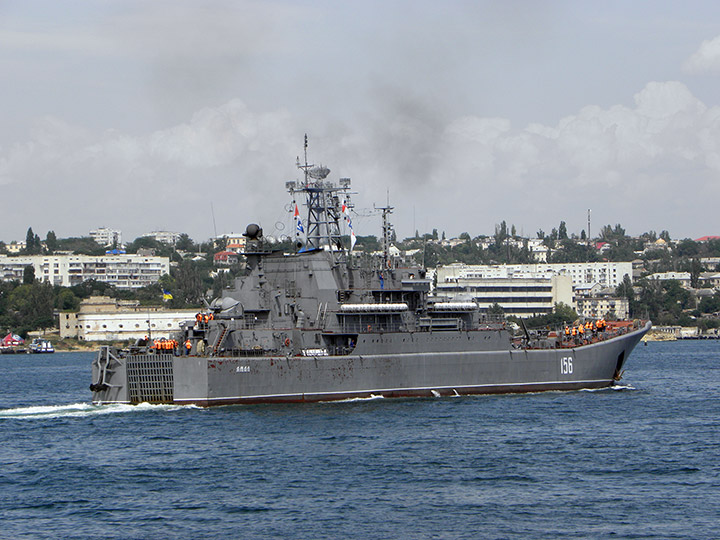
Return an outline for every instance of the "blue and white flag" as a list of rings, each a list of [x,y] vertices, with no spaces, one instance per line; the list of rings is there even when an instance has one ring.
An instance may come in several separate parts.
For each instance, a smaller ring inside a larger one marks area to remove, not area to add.
[[[305,232],[304,231],[297,204],[295,206],[294,218],[295,217],[297,223],[296,227],[298,235]]]
[[[346,221],[350,230],[350,252],[353,249],[356,242],[356,236],[353,229],[351,220],[349,212],[349,207],[344,199],[343,201],[341,210],[344,215]]]

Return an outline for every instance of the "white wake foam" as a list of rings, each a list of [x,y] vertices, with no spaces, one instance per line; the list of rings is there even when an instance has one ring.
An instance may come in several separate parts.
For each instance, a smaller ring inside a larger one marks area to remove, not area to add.
[[[628,384],[616,384],[608,387],[587,389],[580,389],[581,392],[596,392],[617,391],[632,390],[636,390],[636,388]]]
[[[189,408],[200,408],[194,405],[178,405],[142,403],[137,405],[121,404],[95,405],[87,403],[75,403],[75,404],[23,407],[7,409],[0,409],[0,419],[48,419],[61,418],[84,417],[111,414],[156,411],[171,411]]]
[[[359,397],[349,398],[341,400],[323,401],[320,403],[327,403],[331,404],[336,403],[345,403],[363,401],[367,401],[380,399],[384,399],[384,395],[376,395],[372,394],[368,397]]]

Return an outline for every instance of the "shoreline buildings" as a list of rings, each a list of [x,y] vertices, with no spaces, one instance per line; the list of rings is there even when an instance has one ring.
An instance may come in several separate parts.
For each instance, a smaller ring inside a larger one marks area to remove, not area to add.
[[[131,289],[141,288],[158,282],[161,276],[170,272],[170,262],[168,257],[147,256],[130,254],[99,256],[77,255],[34,255],[9,257],[5,255],[0,255],[0,280],[7,281],[17,280],[22,281],[25,267],[33,265],[36,279],[55,285],[70,287],[91,279],[111,284],[118,288]]]
[[[134,340],[147,337],[154,338],[169,338],[179,330],[181,323],[195,321],[196,310],[165,310],[158,306],[140,306],[138,301],[124,301],[104,296],[89,298],[83,301],[78,312],[61,312],[59,316],[60,338],[75,338],[82,341],[103,341]]]
[[[612,315],[622,318],[628,315],[627,300],[609,295],[600,295],[597,291],[605,289],[615,290],[627,274],[632,280],[632,262],[601,262],[597,263],[550,263],[503,265],[469,265],[458,263],[436,268],[436,294],[453,298],[471,298],[484,308],[498,304],[506,314],[522,317],[529,317],[551,313],[556,303],[562,303],[575,308],[581,317],[596,317]],[[596,291],[591,297],[584,291]]]

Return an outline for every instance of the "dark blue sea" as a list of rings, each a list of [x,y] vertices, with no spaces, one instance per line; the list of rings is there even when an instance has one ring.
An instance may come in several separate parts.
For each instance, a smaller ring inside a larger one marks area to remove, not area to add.
[[[212,538],[502,538],[586,538],[699,539],[720,537],[720,341],[685,342],[638,345],[629,362],[619,389],[521,395],[396,400],[382,399],[319,404],[234,406],[208,409],[176,406],[89,406],[90,354],[0,355],[0,538]]]

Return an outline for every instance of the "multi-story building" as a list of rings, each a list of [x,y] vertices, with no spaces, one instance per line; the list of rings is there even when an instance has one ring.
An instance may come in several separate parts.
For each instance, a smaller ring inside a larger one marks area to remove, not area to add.
[[[629,302],[627,298],[597,296],[590,296],[586,297],[576,297],[576,311],[580,317],[595,319],[599,318],[622,319],[627,319],[629,316]]]
[[[181,233],[165,231],[155,231],[143,235],[143,237],[149,237],[154,239],[159,242],[170,245],[174,246],[178,241],[180,239]]]
[[[244,252],[247,238],[241,233],[231,233],[220,235],[215,238],[214,242],[216,246],[225,244],[225,250],[240,254]]]
[[[102,227],[91,231],[88,233],[97,243],[103,246],[120,246],[122,243],[122,231],[110,229],[108,228]]]
[[[242,253],[245,251],[246,243],[246,238],[243,234],[231,233],[226,235],[227,241],[226,246],[226,250],[235,252],[236,253]]]
[[[664,272],[660,273],[657,273],[646,276],[646,279],[650,280],[663,281],[677,281],[684,287],[690,287],[691,281],[691,276],[690,272]]]
[[[5,246],[8,253],[13,254],[18,254],[26,248],[26,242],[24,241],[19,242],[13,241]]]
[[[453,299],[472,298],[482,308],[488,308],[497,303],[506,314],[521,317],[529,317],[551,313],[556,304],[563,303],[569,306],[573,305],[572,281],[568,275],[518,275],[507,277],[448,276],[443,270],[449,267],[439,267],[437,273],[436,295]]]
[[[0,255],[0,279],[5,281],[14,280],[22,280],[25,266],[34,266],[36,279],[56,285],[70,287],[92,279],[111,284],[119,288],[131,289],[143,287],[157,282],[162,275],[169,274],[170,267],[169,258],[128,254],[95,256],[79,255],[39,255],[11,257]]]
[[[140,306],[137,301],[122,301],[107,297],[91,297],[81,303],[79,312],[61,312],[59,318],[60,334],[61,338],[69,337],[87,341],[106,341],[133,340],[146,337],[155,338],[169,338],[180,329],[180,324],[184,322],[194,322],[196,312],[189,310],[168,311],[156,306]]]
[[[512,278],[516,276],[539,275],[566,275],[570,277],[574,286],[597,283],[606,288],[610,287],[615,288],[622,282],[626,274],[632,279],[632,262],[594,262],[592,263],[548,263],[497,265],[467,265],[460,263],[449,265],[444,268],[445,275],[450,277],[477,278],[487,279],[494,278]]]

